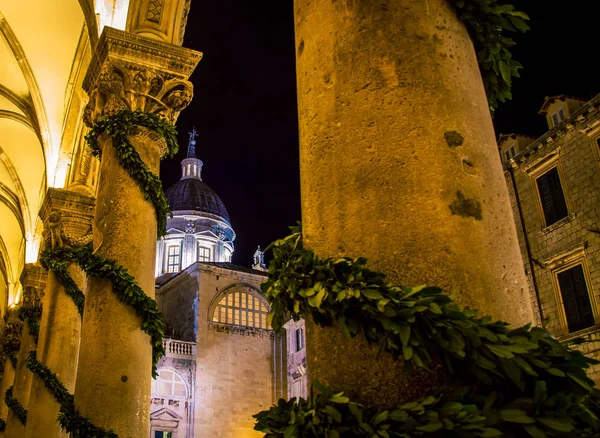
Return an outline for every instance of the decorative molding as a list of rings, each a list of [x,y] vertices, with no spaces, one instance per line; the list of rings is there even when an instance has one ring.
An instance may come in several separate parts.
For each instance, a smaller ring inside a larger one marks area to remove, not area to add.
[[[164,0],[149,0],[148,6],[146,14],[146,20],[157,24],[160,24],[164,4]]]
[[[208,330],[211,331],[236,335],[240,335],[256,337],[263,338],[269,337],[269,339],[278,339],[280,335],[271,330],[248,327],[238,326],[208,321]]]

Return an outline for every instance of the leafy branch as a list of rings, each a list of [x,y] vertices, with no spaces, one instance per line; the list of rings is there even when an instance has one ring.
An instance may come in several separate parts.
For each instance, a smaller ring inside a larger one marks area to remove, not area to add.
[[[527,23],[529,17],[524,12],[515,10],[514,6],[507,4],[500,4],[498,0],[449,0],[459,19],[463,22],[469,33],[475,49],[488,99],[489,105],[492,112],[498,107],[499,103],[512,99],[511,89],[513,77],[519,77],[519,69],[523,68],[519,62],[513,59],[510,50],[515,44],[514,40],[506,36],[506,32],[525,32],[530,29]]]
[[[310,318],[319,326],[336,326],[348,337],[360,336],[398,359],[403,359],[410,372],[414,366],[428,369],[433,357],[440,357],[448,374],[461,370],[459,384],[470,388],[463,398],[449,400],[467,405],[484,394],[495,393],[499,401],[499,412],[485,417],[484,425],[492,425],[510,437],[525,432],[535,437],[559,435],[576,431],[579,436],[593,436],[599,425],[600,394],[584,370],[599,362],[563,345],[541,328],[526,326],[511,330],[505,322],[492,322],[491,317],[479,317],[476,311],[462,308],[440,289],[433,287],[406,287],[387,283],[384,274],[368,269],[364,258],[354,259],[349,258],[323,259],[303,247],[300,226],[292,227],[292,235],[272,243],[273,259],[269,267],[269,278],[261,287],[271,305],[269,318],[273,328],[278,332],[289,315],[295,319]],[[449,395],[446,389],[439,394],[443,403]],[[476,405],[482,411],[485,403],[480,400]],[[295,425],[290,413],[286,419]]]

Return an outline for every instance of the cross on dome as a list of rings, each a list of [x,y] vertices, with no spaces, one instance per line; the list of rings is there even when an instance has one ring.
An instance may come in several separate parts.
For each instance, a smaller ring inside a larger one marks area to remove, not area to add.
[[[198,135],[196,131],[194,126],[192,130],[193,131],[189,132],[188,131],[189,137],[188,147],[187,154],[187,158],[196,158],[195,148],[196,144],[196,140],[195,139]]]

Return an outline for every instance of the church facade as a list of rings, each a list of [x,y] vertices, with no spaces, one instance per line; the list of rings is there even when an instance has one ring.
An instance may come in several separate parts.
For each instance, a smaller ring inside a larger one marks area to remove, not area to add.
[[[191,131],[187,156],[182,162],[182,176],[180,181],[165,191],[174,216],[167,219],[167,236],[157,242],[156,278],[156,296],[167,325],[166,354],[157,365],[158,376],[151,384],[151,438],[181,438],[204,437],[238,438],[260,436],[253,429],[253,414],[265,409],[286,395],[287,374],[286,339],[270,330],[267,320],[269,306],[259,288],[266,276],[262,253],[257,249],[253,268],[231,264],[235,236],[226,207],[216,193],[201,177],[203,163],[195,155],[195,132]]]

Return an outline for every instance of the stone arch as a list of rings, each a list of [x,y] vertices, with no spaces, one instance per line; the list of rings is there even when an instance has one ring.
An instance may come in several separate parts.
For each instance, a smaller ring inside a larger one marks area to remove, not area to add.
[[[248,283],[242,282],[234,283],[227,286],[218,292],[213,298],[209,306],[207,317],[207,321],[214,322],[215,316],[215,311],[224,298],[225,298],[230,294],[238,292],[243,294],[247,294],[253,298],[257,298],[260,304],[269,312],[271,309],[265,298],[258,288]],[[258,327],[254,328],[260,328],[269,329],[268,324],[260,323]],[[234,325],[247,326],[247,324],[238,324],[226,322],[225,324]],[[241,305],[238,308],[243,309]],[[249,311],[247,307],[245,311]],[[251,312],[255,312],[254,310],[250,310]],[[260,309],[258,312],[262,312]]]

